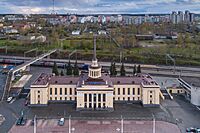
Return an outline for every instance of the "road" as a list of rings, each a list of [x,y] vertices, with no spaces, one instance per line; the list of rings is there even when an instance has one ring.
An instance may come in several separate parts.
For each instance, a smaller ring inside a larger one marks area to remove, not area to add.
[[[6,80],[6,75],[4,75],[0,74],[0,100],[2,98],[5,84]]]

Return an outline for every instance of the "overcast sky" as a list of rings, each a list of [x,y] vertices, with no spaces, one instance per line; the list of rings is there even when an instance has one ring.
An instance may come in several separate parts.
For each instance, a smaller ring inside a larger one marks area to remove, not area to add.
[[[175,11],[182,10],[180,11],[189,10],[195,13],[200,13],[200,0],[55,0],[55,9],[57,13],[76,13],[81,14],[102,13],[155,13],[169,13],[174,10]],[[0,0],[0,14],[11,13],[20,13],[24,14],[37,13],[51,13],[53,8],[52,0]]]

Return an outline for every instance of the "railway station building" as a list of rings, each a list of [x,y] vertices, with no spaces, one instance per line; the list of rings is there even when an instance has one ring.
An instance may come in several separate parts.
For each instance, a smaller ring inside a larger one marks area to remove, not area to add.
[[[87,72],[82,72],[78,77],[72,76],[56,76],[52,74],[48,74],[42,73],[38,78],[31,86],[30,95],[30,102],[31,106],[48,106],[49,103],[63,102],[65,103],[70,102],[74,102],[77,110],[113,110],[115,102],[133,102],[131,103],[140,102],[144,106],[159,106],[160,102],[160,87],[150,75],[146,74],[139,73],[134,76],[123,76],[125,77],[120,76],[112,77],[107,73],[102,71],[102,68],[98,62],[96,56],[96,43],[94,46],[94,56],[91,64]]]

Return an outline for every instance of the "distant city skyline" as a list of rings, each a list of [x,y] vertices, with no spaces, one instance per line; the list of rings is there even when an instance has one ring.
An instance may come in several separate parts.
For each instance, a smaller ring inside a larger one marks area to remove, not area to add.
[[[192,12],[196,13],[200,13],[200,0],[55,0],[55,11],[60,14],[74,13],[81,14],[132,14],[136,14],[165,13],[170,13],[173,11],[182,11],[189,10]],[[1,0],[0,3],[0,14],[35,14],[33,13],[40,14],[48,14],[52,12],[53,8],[53,0]]]

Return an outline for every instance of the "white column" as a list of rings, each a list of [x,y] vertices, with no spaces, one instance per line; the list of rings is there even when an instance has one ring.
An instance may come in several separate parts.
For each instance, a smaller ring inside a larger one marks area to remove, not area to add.
[[[94,106],[94,94],[92,94],[92,109]]]
[[[101,109],[103,106],[103,94],[101,94]]]
[[[98,108],[98,93],[96,93],[96,108]]]
[[[87,94],[87,108],[89,108],[89,94]]]

